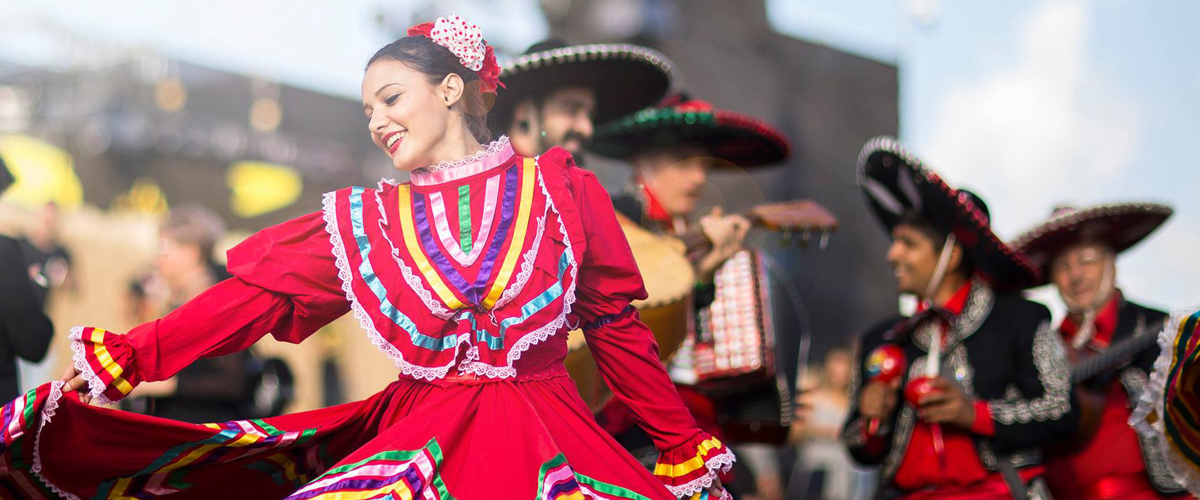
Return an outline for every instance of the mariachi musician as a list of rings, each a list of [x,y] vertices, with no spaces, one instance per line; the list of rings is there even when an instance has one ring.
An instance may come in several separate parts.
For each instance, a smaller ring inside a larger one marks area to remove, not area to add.
[[[677,93],[655,107],[638,112],[599,129],[590,149],[603,156],[628,161],[633,167],[632,183],[625,192],[613,198],[616,210],[641,229],[655,234],[683,236],[685,241],[704,243],[687,252],[694,267],[693,311],[701,314],[681,319],[695,326],[693,334],[671,363],[669,372],[700,425],[725,434],[729,440],[779,443],[785,436],[795,378],[773,370],[778,357],[795,358],[796,353],[776,353],[769,324],[742,324],[739,333],[750,336],[743,351],[728,358],[756,362],[757,377],[720,380],[703,376],[715,368],[704,359],[725,351],[711,348],[714,330],[751,315],[751,323],[772,311],[762,287],[767,287],[760,254],[743,250],[743,241],[752,223],[746,216],[723,214],[719,208],[700,218],[698,228],[690,224],[710,170],[733,167],[756,167],[780,163],[790,157],[790,144],[779,130],[750,116],[715,108],[710,104]],[[625,445],[636,449],[639,434],[618,402],[606,406],[597,418]],[[737,426],[737,411],[756,406],[774,408],[752,432]],[[741,299],[755,304],[751,307],[732,305]],[[717,384],[723,386],[723,395],[712,390]],[[695,238],[700,231],[708,238]],[[757,310],[757,314],[741,314]]]
[[[1019,235],[1011,244],[1044,269],[1044,278],[1032,285],[1054,284],[1069,312],[1057,328],[1075,361],[1072,372],[1081,409],[1081,425],[1074,441],[1051,450],[1047,458],[1046,478],[1056,500],[1151,499],[1179,497],[1182,490],[1167,468],[1161,442],[1145,436],[1140,439],[1128,423],[1131,410],[1145,390],[1159,352],[1154,336],[1161,328],[1168,314],[1130,301],[1116,285],[1117,276],[1116,257],[1154,232],[1173,213],[1170,207],[1152,203],[1112,203],[1083,208],[1059,207],[1050,218]],[[1101,353],[1116,354],[1103,363]],[[1143,460],[1114,459],[1139,457]]]
[[[894,269],[899,292],[914,294],[920,299],[919,313],[911,317],[886,320],[864,335],[851,389],[852,407],[842,437],[855,461],[880,467],[880,492],[883,498],[928,499],[1020,499],[1045,497],[1044,483],[1031,481],[1042,473],[1040,449],[1073,432],[1078,418],[1072,400],[1065,352],[1045,306],[1024,299],[1015,293],[1039,279],[1039,269],[996,237],[990,227],[990,216],[982,200],[968,191],[953,189],[890,137],[869,140],[858,157],[859,180],[869,206],[893,240],[886,257]],[[898,358],[905,367],[896,377],[883,377],[889,366],[878,358]]]
[[[516,154],[533,157],[557,146],[565,148],[580,162],[581,153],[591,140],[596,127],[654,104],[665,96],[673,81],[672,62],[654,49],[628,44],[602,44],[568,45],[559,40],[551,39],[534,44],[522,55],[501,65],[500,79],[505,83],[504,92],[500,92],[489,116],[489,126],[495,135],[508,135]]]

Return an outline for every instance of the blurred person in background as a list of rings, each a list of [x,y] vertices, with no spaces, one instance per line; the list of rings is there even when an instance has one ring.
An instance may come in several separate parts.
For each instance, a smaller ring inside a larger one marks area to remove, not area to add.
[[[699,312],[713,304],[719,292],[714,277],[726,262],[744,249],[744,242],[751,225],[743,215],[725,215],[719,207],[691,222],[697,216],[700,195],[713,169],[772,165],[787,160],[791,147],[780,131],[754,118],[715,108],[710,104],[679,93],[665,98],[661,104],[618,119],[599,129],[589,148],[597,154],[630,162],[634,170],[627,189],[613,198],[614,207],[626,221],[659,236],[679,236],[695,228],[712,244],[708,249],[687,254],[695,271],[690,326],[700,325]],[[708,393],[700,385],[693,355],[699,332],[693,330],[682,346],[659,346],[671,350],[679,347],[667,370],[699,422],[712,433],[723,434],[722,422],[738,408],[781,397],[774,372],[753,383],[739,382],[733,392],[746,397],[735,402]],[[773,444],[761,446],[748,445],[737,448],[745,470],[734,475],[730,488],[736,493],[758,492],[758,498],[781,499],[784,484]],[[627,448],[648,453],[653,451],[641,430],[634,427],[621,402],[614,400],[598,413],[598,420]],[[770,441],[764,433],[742,437],[748,443]],[[765,405],[777,409],[791,400],[791,394]],[[737,117],[725,121],[714,118],[720,113],[726,118]],[[758,296],[740,298],[758,303]],[[745,353],[747,361],[755,356]]]
[[[841,436],[854,459],[865,466],[880,466],[880,493],[884,498],[1001,500],[1050,497],[1044,481],[1041,449],[1068,438],[1077,428],[1079,414],[1071,390],[1066,355],[1045,306],[1023,298],[1019,291],[1039,278],[1040,272],[1026,257],[1004,244],[990,228],[991,216],[983,200],[969,191],[953,188],[891,137],[877,137],[865,143],[858,160],[858,182],[876,219],[893,240],[885,256],[893,268],[898,293],[918,296],[918,312],[911,317],[886,319],[863,334],[851,385],[851,409]],[[904,354],[899,378],[881,379],[868,361],[888,350]]]
[[[873,495],[874,489],[870,482],[872,473],[857,468],[840,440],[841,427],[850,411],[849,389],[853,367],[853,354],[851,348],[835,347],[827,352],[817,380],[817,387],[801,396],[802,414],[794,420],[789,438],[797,448],[798,456],[788,486],[789,498],[802,498],[814,500],[867,500]]]
[[[53,333],[52,322],[43,311],[44,288],[34,282],[31,277],[40,274],[40,268],[27,264],[30,260],[17,240],[0,235],[0,397],[11,400],[19,395],[19,386],[17,363],[17,357],[33,362],[40,362],[47,352]],[[14,183],[15,179],[1,158],[0,161],[0,195]]]
[[[32,268],[32,278],[40,285],[39,289],[45,291],[44,303],[48,303],[50,293],[54,290],[62,288],[73,292],[76,288],[74,275],[70,273],[71,257],[68,251],[59,243],[59,230],[61,217],[60,208],[56,202],[49,202],[44,205],[34,217],[33,223],[19,241],[26,258],[26,264]]]
[[[381,48],[367,63],[361,85],[368,134],[397,170],[411,173],[411,183],[381,182],[377,188],[349,187],[325,194],[322,210],[260,231],[227,252],[231,279],[215,284],[165,317],[120,334],[88,326],[71,333],[76,362],[59,379],[4,407],[13,424],[2,436],[0,487],[30,498],[48,496],[27,486],[34,480],[60,496],[93,498],[99,496],[198,498],[543,498],[599,496],[661,500],[696,497],[730,498],[716,475],[732,466],[735,457],[721,441],[700,429],[684,407],[656,354],[653,337],[631,304],[647,295],[636,264],[617,224],[608,194],[590,171],[576,167],[569,152],[557,147],[534,158],[517,156],[506,137],[490,140],[483,98],[500,88],[498,64],[478,27],[455,15],[410,27],[406,36]],[[242,351],[269,333],[279,340],[298,343],[352,310],[369,339],[396,365],[398,378],[368,400],[278,417],[194,425],[90,406],[120,400],[142,383],[167,379],[197,359]],[[580,326],[610,388],[631,407],[662,453],[653,473],[643,468],[598,427],[563,366],[569,329]]]
[[[1067,314],[1058,327],[1076,371],[1078,366],[1093,364],[1098,367],[1092,376],[1073,375],[1081,414],[1079,430],[1070,442],[1047,450],[1047,482],[1057,500],[1141,499],[1186,498],[1182,482],[1172,474],[1167,461],[1166,441],[1137,434],[1130,424],[1131,411],[1147,391],[1160,349],[1155,340],[1168,316],[1166,312],[1146,307],[1130,299],[1117,285],[1117,256],[1153,234],[1174,212],[1166,205],[1145,202],[1106,204],[1088,207],[1058,207],[1049,218],[1016,237],[1011,244],[1044,270],[1042,279],[1032,285],[1054,284],[1067,308]],[[1123,353],[1103,364],[1103,353]]]
[[[131,411],[193,423],[220,422],[243,416],[240,412],[251,404],[252,386],[248,370],[253,359],[250,350],[243,350],[229,355],[200,359],[182,369],[176,376],[164,381],[144,383],[121,406]],[[173,209],[169,218],[160,231],[160,249],[155,261],[155,273],[166,289],[166,310],[155,313],[150,317],[158,317],[177,308],[228,276],[223,267],[213,261],[214,248],[224,233],[224,225],[214,213],[201,207],[187,206]],[[147,289],[154,278],[138,281],[141,302],[132,306],[135,312],[145,314]],[[131,298],[138,298],[138,293],[131,293]]]
[[[570,46],[560,40],[551,39],[534,44],[522,55],[503,65],[500,76],[507,86],[497,97],[490,119],[490,126],[494,134],[507,134],[516,153],[525,156],[535,156],[556,146],[565,148],[580,161],[580,155],[591,140],[596,127],[655,104],[666,95],[672,80],[672,63],[663,55],[649,48],[627,44],[591,44]]]

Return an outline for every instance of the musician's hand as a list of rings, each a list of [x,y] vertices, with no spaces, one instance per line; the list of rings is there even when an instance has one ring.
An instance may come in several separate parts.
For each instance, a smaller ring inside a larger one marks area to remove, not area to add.
[[[711,282],[713,275],[725,261],[742,249],[743,243],[751,225],[747,219],[739,215],[725,215],[720,207],[714,207],[710,213],[700,218],[699,223],[706,236],[713,244],[713,249],[701,259],[697,265],[698,277],[701,282]]]
[[[901,380],[898,378],[888,382],[873,381],[866,384],[859,396],[859,412],[862,418],[870,420],[884,420],[888,419],[898,403]]]
[[[80,390],[80,400],[85,403],[90,403],[91,397],[87,390],[87,382],[83,375],[76,370],[73,366],[69,366],[60,377],[59,380],[66,383],[63,387],[63,392],[68,392]]]
[[[811,415],[813,406],[812,402],[815,392],[815,387],[801,388],[796,395],[793,402],[793,423],[802,425],[806,423],[808,419]]]
[[[976,415],[974,403],[958,384],[942,377],[933,380],[933,390],[918,404],[918,415],[922,421],[932,424],[948,424],[964,430],[970,430],[974,422]]]

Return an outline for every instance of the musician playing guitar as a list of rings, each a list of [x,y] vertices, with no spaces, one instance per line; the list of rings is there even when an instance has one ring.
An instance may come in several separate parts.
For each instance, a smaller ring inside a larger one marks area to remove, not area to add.
[[[713,108],[710,104],[678,94],[667,98],[660,106],[647,109],[598,129],[590,149],[602,155],[629,161],[634,168],[633,183],[625,193],[614,197],[614,206],[619,213],[643,228],[654,233],[679,236],[691,231],[692,239],[697,235],[692,219],[710,170],[730,166],[749,168],[779,163],[790,157],[790,145],[780,131],[752,117]],[[713,302],[717,292],[713,278],[724,263],[740,251],[752,221],[745,216],[725,213],[718,207],[698,219],[699,228],[707,242],[689,255],[695,271],[695,286],[692,294],[693,310],[699,311]],[[696,391],[697,376],[691,362],[691,352],[685,346],[668,367],[678,389],[701,426],[713,432],[720,432],[717,420],[722,410],[720,403]],[[611,403],[598,414],[598,420],[627,447],[636,448],[639,440],[636,429],[631,429],[623,407]],[[755,469],[756,485],[741,490],[754,489],[767,498],[782,498],[782,484],[779,472],[746,464]],[[685,317],[681,320],[695,322],[696,317]],[[726,482],[732,491],[739,488]]]
[[[1073,442],[1053,449],[1048,455],[1046,476],[1055,499],[1150,499],[1183,497],[1182,490],[1171,478],[1162,451],[1150,439],[1141,439],[1128,424],[1130,412],[1145,388],[1159,350],[1152,339],[1160,329],[1167,313],[1133,303],[1116,286],[1116,257],[1156,230],[1173,212],[1168,206],[1146,203],[1120,203],[1078,209],[1067,207],[1056,209],[1046,221],[1020,235],[1012,244],[1045,269],[1044,279],[1037,284],[1053,283],[1069,310],[1058,329],[1071,354],[1077,398],[1081,407],[1080,427]],[[1098,360],[1101,354],[1122,350],[1127,353],[1081,375],[1081,360]]]

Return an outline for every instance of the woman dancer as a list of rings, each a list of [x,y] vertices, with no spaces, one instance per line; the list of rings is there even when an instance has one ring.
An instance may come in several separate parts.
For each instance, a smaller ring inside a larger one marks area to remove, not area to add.
[[[324,210],[259,232],[227,254],[233,278],[219,283],[168,316],[120,335],[87,326],[71,332],[76,364],[59,381],[42,386],[2,409],[0,496],[23,498],[282,498],[297,499],[670,498],[724,494],[715,473],[730,466],[734,457],[720,442],[696,428],[659,364],[653,338],[628,303],[646,294],[607,195],[591,173],[576,167],[567,151],[556,148],[534,158],[516,157],[504,136],[488,144],[483,99],[499,85],[494,55],[476,26],[453,16],[409,28],[408,36],[382,48],[369,62],[361,87],[370,136],[400,170],[411,171],[411,183],[380,182],[376,190],[352,187],[324,195]],[[399,368],[399,379],[369,400],[275,418],[192,425],[93,407],[120,399],[140,382],[166,379],[199,357],[219,356],[246,348],[269,332],[280,341],[297,342],[351,310],[373,341]],[[563,367],[567,329],[581,325],[607,383],[633,409],[662,452],[652,476],[597,427]]]

